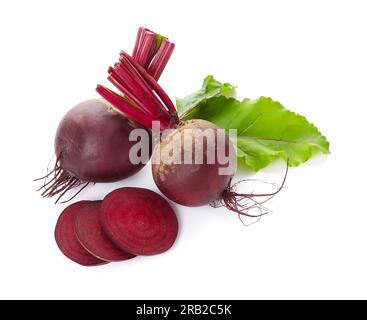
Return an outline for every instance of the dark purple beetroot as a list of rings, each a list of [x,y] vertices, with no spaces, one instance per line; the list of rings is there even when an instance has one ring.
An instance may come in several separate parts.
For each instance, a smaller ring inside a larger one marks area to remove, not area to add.
[[[55,239],[58,246],[65,256],[77,263],[84,266],[91,266],[105,264],[106,261],[101,260],[92,255],[86,250],[83,247],[79,242],[76,236],[75,231],[75,226],[76,216],[78,212],[88,205],[88,201],[81,201],[73,204],[67,207],[61,214],[57,222],[55,230]]]
[[[224,191],[229,185],[229,183],[235,171],[235,165],[236,158],[233,146],[228,137],[213,124],[204,120],[197,119],[187,121],[172,133],[162,139],[159,145],[154,149],[152,159],[152,170],[154,181],[162,193],[171,200],[182,205],[189,206],[199,206],[208,204],[213,201],[221,199]],[[192,141],[196,141],[191,148],[190,157],[192,157],[192,164],[178,163],[171,162],[167,159],[171,157],[176,151],[177,156],[184,160],[185,146]],[[225,154],[228,155],[230,150],[232,156],[230,162],[223,164],[218,161],[217,152],[219,138],[225,142],[220,146],[225,149]],[[198,135],[206,130],[212,131],[214,136],[218,134],[218,138],[212,141],[203,139],[202,142],[196,138]],[[184,138],[184,129],[194,130],[192,132],[196,139],[189,140]],[[229,173],[224,175],[219,174],[219,167],[227,168],[230,164],[234,164]],[[195,164],[195,158],[197,154],[203,154],[203,164]],[[216,156],[212,164],[207,157],[208,151],[214,152]],[[174,143],[175,139],[181,140],[181,147],[174,151],[176,147]]]
[[[137,142],[129,141],[129,135],[132,130],[143,127],[129,120],[115,110],[103,99],[93,99],[82,102],[70,110],[61,121],[57,130],[55,141],[55,152],[59,159],[60,166],[65,170],[82,181],[95,182],[110,182],[119,180],[125,178],[134,174],[142,168],[144,164],[133,165],[129,159],[129,154],[130,148]]]
[[[102,229],[100,218],[101,205],[102,201],[90,201],[79,210],[76,219],[75,230],[77,238],[84,248],[93,255],[104,261],[121,261],[133,258],[135,256],[120,249],[111,242]]]
[[[102,203],[101,216],[101,220],[104,230],[112,241],[119,247],[126,251],[136,255],[150,255],[162,253],[170,248],[173,244],[177,236],[178,230],[178,223],[176,215],[172,208],[164,198],[156,193],[150,190],[142,188],[120,188],[108,194]]]
[[[48,198],[58,194],[60,199],[70,188],[82,185],[86,186],[89,182],[110,182],[117,181],[135,174],[148,162],[151,154],[150,146],[151,134],[147,129],[126,118],[122,113],[116,111],[104,99],[93,99],[82,102],[70,110],[61,121],[56,133],[55,142],[56,163],[54,169],[44,177],[45,179],[42,195]],[[147,150],[140,154],[140,163],[132,163],[129,158],[130,149],[138,142],[129,140],[130,133],[137,128],[145,131],[149,142],[146,146]],[[147,159],[141,159],[145,154]]]

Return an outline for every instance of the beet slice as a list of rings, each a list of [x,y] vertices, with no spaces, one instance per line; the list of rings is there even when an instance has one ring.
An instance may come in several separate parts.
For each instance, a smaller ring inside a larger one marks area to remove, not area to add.
[[[76,236],[75,231],[75,226],[76,216],[78,212],[88,205],[89,201],[79,201],[65,208],[59,217],[55,229],[55,239],[57,244],[59,248],[66,257],[79,264],[84,266],[88,266],[99,265],[107,263],[107,262],[97,258],[88,252],[79,242]]]
[[[115,245],[112,242],[106,235],[103,230],[100,220],[101,201],[90,201],[87,205],[82,207],[78,212],[76,217],[75,232],[78,240],[85,249],[94,256],[105,261],[121,261],[133,258],[135,256],[120,249]]]
[[[102,203],[101,216],[102,225],[106,233],[113,242],[119,247],[126,251],[136,255],[151,255],[161,253],[169,249],[173,244],[177,236],[178,230],[178,221],[175,213],[167,201],[161,196],[150,190],[142,188],[137,188],[127,187],[115,190],[106,196]]]

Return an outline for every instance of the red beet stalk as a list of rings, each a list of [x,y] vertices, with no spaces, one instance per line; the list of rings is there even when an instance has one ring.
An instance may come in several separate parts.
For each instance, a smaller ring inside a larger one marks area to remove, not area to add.
[[[150,75],[155,79],[158,80],[160,77],[173,52],[175,45],[167,40],[164,40],[151,62],[147,70]]]
[[[133,60],[135,61],[145,69],[146,69],[151,76],[158,81],[166,65],[167,64],[174,49],[175,45],[168,40],[167,38],[152,31],[144,27],[140,27],[138,31],[137,37],[134,48],[132,56]]]
[[[162,129],[173,127],[179,123],[179,119],[174,105],[168,96],[159,85],[157,81],[164,69],[175,46],[164,37],[153,32],[145,28],[141,27],[138,32],[137,38],[132,57],[122,50],[119,61],[114,66],[108,69],[109,76],[108,80],[124,95],[122,96],[100,85],[97,86],[97,92],[117,109],[133,120],[149,128],[152,128],[152,120],[160,121]]]

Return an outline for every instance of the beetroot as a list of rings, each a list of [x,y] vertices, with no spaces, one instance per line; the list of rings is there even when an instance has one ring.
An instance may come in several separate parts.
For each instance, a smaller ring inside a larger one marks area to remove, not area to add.
[[[145,129],[145,125],[151,122],[146,120],[159,115],[165,117],[164,122],[168,126],[171,119],[169,113],[155,103],[160,101],[145,88],[141,87],[142,81],[137,73],[123,85],[134,90],[134,95],[127,90],[124,97],[115,94],[101,87],[101,93],[107,91],[109,97],[113,94],[112,101],[118,100],[118,105],[110,104],[105,100],[92,99],[79,104],[68,112],[62,120],[57,131],[55,142],[56,163],[54,169],[44,177],[36,180],[45,179],[44,184],[39,190],[43,189],[42,196],[47,197],[60,195],[56,202],[70,189],[80,185],[84,185],[69,201],[91,182],[112,182],[128,177],[140,170],[150,157],[151,151],[148,146],[139,154],[139,148],[132,150],[132,146],[137,143],[128,139],[133,129],[138,128],[145,130],[148,139],[144,139],[144,143],[150,139],[150,133]],[[175,45],[165,37],[146,28],[140,26],[137,36],[132,56],[133,63],[146,72],[148,76],[156,82],[160,77],[174,49]],[[122,62],[121,66],[116,65],[116,69],[111,76],[111,81],[116,81],[122,77],[129,77],[131,73]],[[129,156],[129,151],[138,152],[138,159],[129,160]],[[140,121],[134,122],[137,118]]]
[[[128,115],[137,122],[149,128],[155,129],[154,121],[158,122],[161,130],[174,129],[173,133],[163,136],[155,149],[152,161],[154,179],[160,191],[170,199],[180,204],[188,206],[200,206],[222,198],[225,189],[229,187],[231,179],[234,174],[236,158],[233,146],[226,134],[210,122],[202,120],[191,120],[185,123],[180,120],[174,105],[168,96],[153,77],[126,52],[122,52],[119,61],[114,66],[109,68],[109,81],[128,98],[134,102],[137,108],[132,107],[122,96],[101,85],[97,86],[97,92],[117,109]],[[188,151],[186,146],[175,147],[175,142],[179,140],[191,147],[197,139],[198,133],[203,133],[210,129],[214,136],[214,141],[203,140]],[[173,153],[182,158],[188,153],[192,163],[186,163],[184,158],[176,164],[169,160],[162,164],[161,159],[171,159]],[[184,133],[186,129],[196,130],[191,137],[193,141],[185,141]],[[222,163],[217,156],[218,150],[228,156],[227,163]],[[211,163],[206,157],[209,151],[215,154],[215,158]],[[196,163],[196,157],[202,154],[204,159],[201,163]],[[221,169],[229,168],[225,174],[219,173]],[[224,143],[219,144],[216,138]]]
[[[96,182],[113,182],[131,176],[141,169],[149,159],[144,159],[144,163],[132,164],[129,158],[130,148],[137,142],[129,141],[130,132],[136,128],[146,129],[130,120],[115,110],[105,101],[101,99],[93,99],[81,103],[70,110],[63,118],[57,130],[55,141],[55,152],[57,156],[57,161],[54,170],[48,176],[54,175],[44,186],[43,196],[50,197],[57,194],[61,196],[71,188],[83,183]],[[148,138],[151,135],[146,130]]]
[[[236,156],[233,145],[224,131],[207,121],[196,119],[184,122],[176,129],[165,135],[163,134],[160,142],[154,149],[152,157],[152,171],[154,180],[159,189],[165,196],[179,204],[187,206],[198,206],[210,204],[214,207],[224,206],[237,214],[252,217],[260,217],[269,211],[262,205],[274,196],[283,188],[287,174],[287,170],[281,185],[275,192],[262,194],[254,193],[238,193],[234,191],[231,181],[235,172]],[[249,214],[252,209],[258,210],[258,214]]]
[[[106,235],[102,229],[102,226],[100,220],[101,201],[90,201],[80,209],[76,217],[75,232],[79,241],[85,249],[93,255],[104,261],[121,261],[133,258],[135,256],[116,247]]]
[[[224,168],[236,162],[233,146],[228,137],[213,124],[204,120],[189,120],[167,136],[163,137],[161,141],[154,150],[152,160],[152,171],[154,180],[161,192],[170,199],[180,204],[187,206],[199,206],[204,205],[221,198],[223,191],[228,185],[234,173],[234,166],[225,174],[219,174],[219,168]],[[218,148],[222,148],[223,153],[232,158],[225,163],[220,163],[217,152]],[[191,163],[185,163],[185,152],[191,147],[189,156]],[[200,164],[195,160],[202,154],[202,160]],[[174,144],[178,139],[181,143],[179,147]],[[220,145],[217,139],[223,139],[224,143]],[[199,139],[200,134],[203,138],[205,131],[207,138]],[[209,158],[210,153],[214,155],[211,162]]]
[[[106,196],[102,203],[101,216],[101,221],[104,229],[108,236],[117,246],[126,251],[136,255],[151,255],[161,253],[169,249],[173,244],[177,236],[178,230],[178,223],[177,218],[173,210],[166,200],[156,193],[147,189],[130,187],[117,189]]]
[[[79,242],[75,234],[75,224],[76,216],[80,210],[84,207],[88,206],[88,201],[80,201],[69,206],[62,212],[57,222],[55,230],[55,239],[58,246],[65,256],[77,263],[85,266],[89,266],[105,264],[106,262],[94,256],[87,251],[82,246]]]
[[[231,181],[235,172],[236,158],[234,147],[226,134],[213,124],[207,121],[197,119],[184,122],[180,120],[174,105],[163,89],[149,73],[130,56],[126,52],[122,52],[118,63],[109,68],[109,80],[124,96],[124,97],[101,85],[97,85],[97,92],[117,109],[126,114],[138,123],[154,130],[154,137],[160,137],[160,141],[154,149],[152,161],[152,168],[154,180],[161,192],[173,201],[186,206],[198,206],[209,204],[215,207],[224,206],[237,214],[252,217],[260,217],[268,211],[262,205],[282,189],[285,179],[279,189],[273,193],[261,194],[252,193],[248,194],[234,192]],[[206,138],[206,131],[211,131],[214,139]],[[248,213],[253,209],[258,209],[259,215],[253,215]],[[191,131],[189,138],[185,137],[185,131]],[[126,97],[134,102],[135,106],[128,102]],[[166,135],[165,129],[173,129]],[[161,132],[156,132],[157,124]],[[198,162],[196,158],[203,158]],[[200,140],[202,136],[205,140]],[[258,202],[257,198],[262,198]]]
[[[79,178],[81,181],[102,182],[107,182],[116,181],[129,176],[135,173],[143,167],[143,164],[135,165],[129,161],[129,150],[136,143],[129,140],[129,134],[134,128],[143,128],[112,109],[106,101],[102,100],[89,100],[79,104],[68,112],[62,120],[57,131],[55,141],[55,151],[58,156],[61,166],[72,175]]]

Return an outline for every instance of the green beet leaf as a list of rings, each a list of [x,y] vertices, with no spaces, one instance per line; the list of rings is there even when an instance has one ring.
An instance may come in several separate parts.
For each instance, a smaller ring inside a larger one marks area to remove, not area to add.
[[[187,114],[194,108],[208,99],[218,96],[235,97],[236,93],[235,86],[228,83],[223,84],[215,79],[211,74],[204,79],[201,89],[181,99],[176,99],[176,105],[178,113],[181,117]]]
[[[217,94],[209,98],[202,99],[198,101],[198,95],[193,100],[199,102],[194,103],[182,117],[183,120],[194,119],[202,119],[210,121],[223,129],[237,129],[237,159],[239,165],[245,165],[250,168],[257,171],[267,166],[274,160],[278,158],[284,159],[291,166],[297,166],[311,158],[316,152],[329,153],[329,143],[326,138],[319,132],[317,128],[304,117],[286,109],[278,102],[266,97],[261,97],[255,100],[245,99],[241,102],[233,98],[228,98],[217,93]],[[187,99],[185,103],[190,99],[185,98],[179,101]]]

